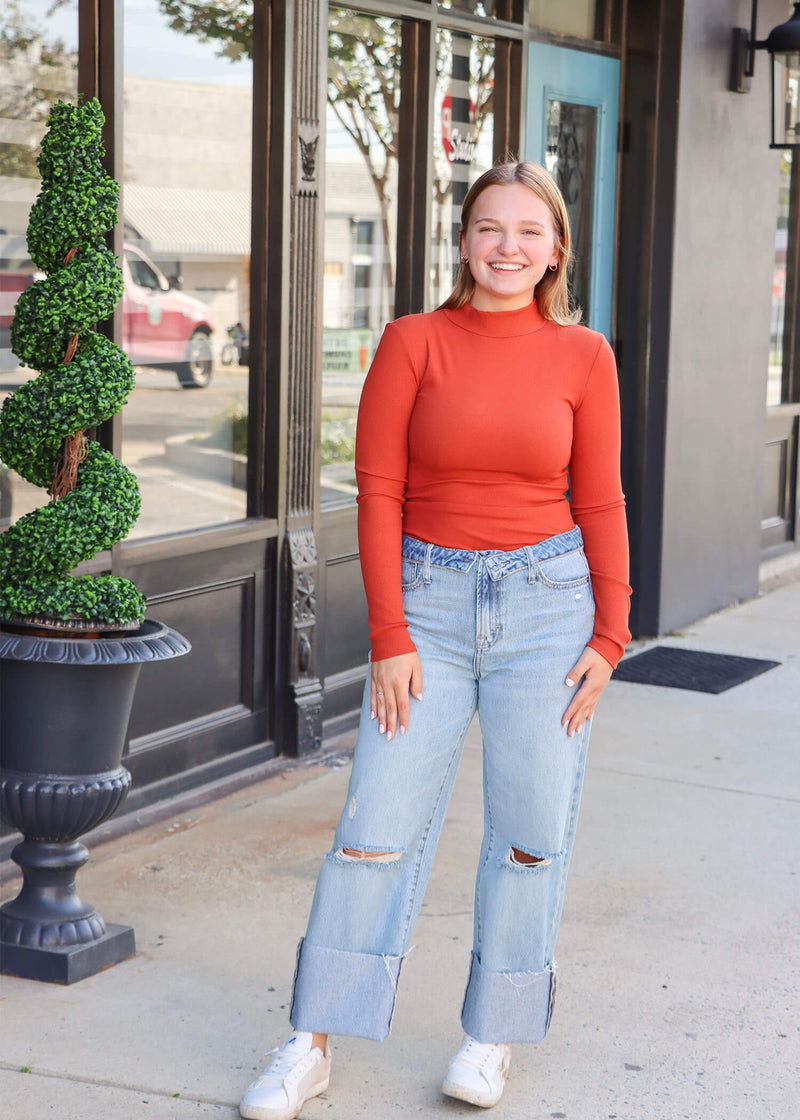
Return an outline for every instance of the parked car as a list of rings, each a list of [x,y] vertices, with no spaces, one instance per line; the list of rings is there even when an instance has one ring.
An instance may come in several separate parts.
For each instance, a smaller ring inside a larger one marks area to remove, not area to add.
[[[142,251],[125,242],[123,260],[124,289],[122,302],[123,316],[123,347],[135,365],[157,365],[175,371],[183,388],[206,387],[211,380],[213,365],[211,337],[214,327],[212,310],[203,302],[173,287],[164,275]],[[5,244],[0,255],[0,349],[3,353],[0,368],[14,369],[16,363],[9,365],[10,327],[17,298],[37,277],[24,245],[24,238],[14,238],[15,246]]]
[[[211,380],[213,363],[211,336],[214,328],[211,310],[207,305],[172,286],[162,272],[140,250],[125,242],[123,260],[124,288],[122,304],[123,314],[123,346],[134,364],[162,366],[174,370],[183,388],[206,387]]]

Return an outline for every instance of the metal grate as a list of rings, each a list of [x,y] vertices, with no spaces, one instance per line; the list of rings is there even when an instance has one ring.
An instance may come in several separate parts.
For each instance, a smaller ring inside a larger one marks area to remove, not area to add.
[[[656,646],[642,653],[622,660],[613,675],[613,679],[629,682],[684,689],[717,694],[736,686],[781,664],[775,661],[662,646]]]

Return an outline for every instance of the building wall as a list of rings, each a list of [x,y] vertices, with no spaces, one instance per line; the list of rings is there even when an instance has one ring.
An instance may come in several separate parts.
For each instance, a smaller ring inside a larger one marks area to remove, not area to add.
[[[732,25],[749,26],[750,3],[731,4],[729,0],[686,0],[681,69],[665,461],[660,632],[666,632],[757,592],[766,387],[778,180],[778,153],[769,149],[769,68],[766,52],[758,52],[752,91],[746,95],[728,92]],[[784,0],[769,0],[759,6],[759,39],[788,16]]]

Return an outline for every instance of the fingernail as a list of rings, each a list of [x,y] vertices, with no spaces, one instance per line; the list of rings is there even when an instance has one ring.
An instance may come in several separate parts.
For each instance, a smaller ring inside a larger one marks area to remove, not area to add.
[[[391,740],[393,736],[391,731],[390,730],[387,734],[387,742]]]
[[[379,726],[379,733],[382,734],[385,732],[385,725],[381,723]]]
[[[570,738],[574,737],[575,735],[575,730],[570,730],[568,734]]]
[[[373,721],[376,717],[376,713],[375,711],[371,709],[370,712],[370,717]]]
[[[571,687],[574,686],[574,681],[568,677],[567,679],[566,677],[566,685]]]
[[[422,701],[423,697],[423,692],[418,692],[420,693],[416,694],[416,699],[420,701]]]
[[[400,725],[400,734],[403,735],[406,733],[406,727],[402,725]]]

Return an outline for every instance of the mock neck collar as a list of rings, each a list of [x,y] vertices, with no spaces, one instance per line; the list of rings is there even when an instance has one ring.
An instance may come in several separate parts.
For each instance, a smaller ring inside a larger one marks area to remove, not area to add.
[[[457,309],[446,309],[444,313],[451,322],[473,333],[496,338],[519,336],[539,331],[548,321],[541,315],[535,301],[519,309],[490,312],[477,310],[469,304]]]

